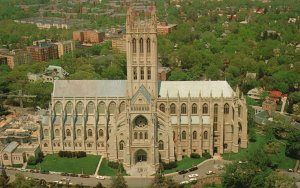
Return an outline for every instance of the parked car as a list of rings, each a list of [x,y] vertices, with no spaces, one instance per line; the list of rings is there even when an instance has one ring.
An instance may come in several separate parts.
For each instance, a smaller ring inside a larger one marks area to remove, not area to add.
[[[179,183],[181,184],[179,185],[189,184],[189,181],[183,181]]]
[[[197,170],[199,168],[195,166],[195,167],[190,168],[189,170],[190,172],[193,171]]]
[[[187,176],[190,178],[195,178],[199,176],[198,174],[191,174]]]
[[[185,170],[181,170],[183,171],[179,171],[178,174],[181,174],[179,175],[187,173],[189,171]]]
[[[96,179],[103,180],[106,178],[103,176],[96,176]]]
[[[195,178],[191,178],[188,182],[193,184],[197,182],[197,179]]]
[[[64,172],[63,173],[62,171],[61,176],[69,176],[69,174]]]
[[[83,174],[79,176],[82,178],[89,178],[91,176]]]
[[[294,172],[294,170],[292,169],[288,169],[288,172]]]
[[[205,174],[207,175],[211,175],[216,173],[213,171],[209,171]]]

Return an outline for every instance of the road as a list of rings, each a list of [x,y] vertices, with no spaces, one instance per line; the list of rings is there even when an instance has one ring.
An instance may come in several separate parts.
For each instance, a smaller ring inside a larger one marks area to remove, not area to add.
[[[99,180],[93,177],[89,178],[71,177],[67,177],[59,175],[49,174],[43,174],[27,172],[22,172],[14,170],[6,170],[7,174],[7,175],[11,177],[11,181],[13,181],[16,173],[21,173],[26,177],[31,177],[45,180],[48,182],[59,181],[63,178],[69,178],[71,183],[74,185],[77,184],[81,185],[94,186],[100,181],[105,187],[109,187],[110,183],[111,180],[107,178],[104,180]],[[190,172],[183,175],[178,175],[178,173],[176,173],[165,175],[169,177],[171,177],[178,183],[184,180],[189,180],[188,175],[194,173],[198,173],[199,177],[203,177],[207,176],[206,173],[210,170],[220,173],[221,172],[216,169],[218,165],[222,165],[229,162],[227,162],[222,160],[208,160],[204,162],[203,162],[196,171]],[[153,180],[154,176],[145,176],[141,177],[135,176],[128,176],[124,177],[127,182],[128,186],[131,188],[140,188],[149,187]]]

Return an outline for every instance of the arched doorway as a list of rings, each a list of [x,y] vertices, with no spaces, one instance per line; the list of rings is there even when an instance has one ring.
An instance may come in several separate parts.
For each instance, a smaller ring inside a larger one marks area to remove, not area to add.
[[[140,149],[136,151],[135,156],[135,163],[145,161],[147,161],[147,152],[142,149]]]

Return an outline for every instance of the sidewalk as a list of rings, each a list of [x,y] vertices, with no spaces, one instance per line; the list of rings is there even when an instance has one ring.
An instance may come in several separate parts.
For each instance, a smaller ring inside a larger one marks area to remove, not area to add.
[[[94,177],[98,176],[98,172],[100,168],[102,162],[103,156],[101,156],[101,157],[98,164],[95,172]]]

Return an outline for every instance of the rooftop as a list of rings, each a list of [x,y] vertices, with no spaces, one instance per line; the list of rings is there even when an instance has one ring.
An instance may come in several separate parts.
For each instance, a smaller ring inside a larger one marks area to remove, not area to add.
[[[17,147],[19,144],[16,142],[12,142],[8,144],[3,150],[3,152],[9,152],[9,153],[14,151]]]

